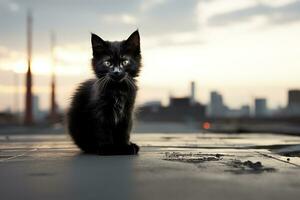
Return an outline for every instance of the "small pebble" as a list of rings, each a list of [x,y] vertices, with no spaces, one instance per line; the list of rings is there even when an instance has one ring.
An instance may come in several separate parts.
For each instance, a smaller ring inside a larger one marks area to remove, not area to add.
[[[287,158],[287,162],[291,161],[290,160],[290,158]]]

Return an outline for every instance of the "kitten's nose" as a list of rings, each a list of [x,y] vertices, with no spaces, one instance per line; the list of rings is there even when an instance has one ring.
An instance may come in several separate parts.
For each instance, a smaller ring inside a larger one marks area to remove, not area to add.
[[[114,71],[113,74],[115,76],[119,76],[123,73],[120,71]]]
[[[110,74],[113,79],[118,81],[122,79],[125,75],[124,71],[123,70],[119,68],[115,68]]]

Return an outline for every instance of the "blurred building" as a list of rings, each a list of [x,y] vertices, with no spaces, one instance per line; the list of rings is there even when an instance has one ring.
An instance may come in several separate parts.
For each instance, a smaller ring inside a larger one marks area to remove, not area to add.
[[[8,111],[4,111],[2,112],[1,110],[0,115],[0,125],[16,124],[18,122],[17,119],[18,121],[16,114],[15,116],[12,112]]]
[[[243,105],[240,110],[241,110],[241,116],[244,117],[250,117],[250,106],[248,105]]]
[[[142,121],[161,121],[180,122],[184,122],[199,121],[205,117],[205,106],[196,101],[195,96],[195,83],[191,82],[191,92],[190,96],[182,97],[170,97],[168,106],[162,106],[161,102],[154,101],[145,103],[143,106],[139,107],[137,114],[137,118]]]
[[[254,111],[255,117],[264,117],[268,116],[267,100],[264,98],[256,98],[254,103],[255,105]]]
[[[37,95],[33,95],[33,108],[32,106],[33,110],[33,114],[34,118],[35,121],[39,121],[44,120],[45,114],[45,113],[41,111],[40,106],[40,97]]]
[[[170,97],[169,102],[170,100],[170,105],[168,106],[172,107],[176,107],[178,108],[189,107],[191,105],[192,105],[189,97]]]
[[[144,104],[143,106],[150,109],[149,111],[154,112],[154,113],[159,111],[162,106],[162,105],[161,101],[151,101],[144,103]]]
[[[289,90],[288,93],[288,97],[287,114],[290,116],[300,116],[300,90]]]
[[[244,105],[242,106],[238,109],[233,109],[227,108],[226,113],[226,117],[240,118],[249,117],[250,117],[250,106],[248,105]]]
[[[191,104],[194,104],[196,102],[196,98],[195,95],[196,97],[195,91],[196,93],[195,88],[196,86],[194,81],[192,81],[191,84],[191,89],[190,100]]]
[[[223,99],[222,95],[217,92],[218,91],[214,91],[210,93],[210,103],[208,111],[208,116],[215,117],[224,117],[228,114],[227,113],[228,108],[224,105],[223,100]]]
[[[37,116],[38,115],[40,111],[39,104],[39,96],[37,95],[33,95],[33,110],[34,116]]]

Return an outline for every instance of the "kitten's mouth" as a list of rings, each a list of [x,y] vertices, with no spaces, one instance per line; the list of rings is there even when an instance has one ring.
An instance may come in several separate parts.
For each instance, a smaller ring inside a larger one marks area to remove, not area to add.
[[[120,77],[111,77],[112,80],[116,82],[120,82],[119,83],[124,81],[127,77],[129,75],[125,74],[124,76]]]
[[[127,73],[118,81],[121,82],[123,81],[127,78],[128,74]]]

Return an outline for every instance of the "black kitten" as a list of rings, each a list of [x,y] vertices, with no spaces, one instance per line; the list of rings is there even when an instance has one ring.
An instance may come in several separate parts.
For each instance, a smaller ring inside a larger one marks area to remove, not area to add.
[[[83,82],[78,88],[73,97],[68,114],[68,126],[69,132],[75,143],[81,150],[87,153],[106,155],[119,155],[138,154],[139,148],[136,144],[129,142],[132,125],[132,118],[137,89],[135,78],[138,76],[141,66],[140,39],[138,31],[134,31],[127,40],[116,42],[103,41],[99,36],[92,34],[91,38],[93,53],[92,65],[96,78]]]

